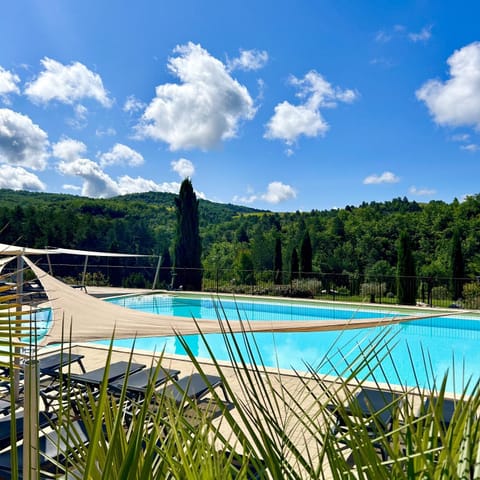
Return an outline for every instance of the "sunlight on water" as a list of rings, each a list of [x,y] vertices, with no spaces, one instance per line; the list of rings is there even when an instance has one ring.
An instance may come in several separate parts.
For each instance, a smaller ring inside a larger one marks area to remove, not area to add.
[[[480,339],[480,320],[476,319],[446,317],[421,320],[389,327],[390,346],[395,345],[392,354],[381,361],[373,373],[377,381],[404,385],[412,387],[419,383],[421,387],[431,388],[435,379],[439,384],[448,371],[447,391],[454,392],[462,389],[466,380],[471,377],[475,381],[479,380],[480,350],[478,346]],[[254,361],[268,366],[303,371],[309,366],[324,374],[339,374],[346,368],[346,363],[357,356],[361,348],[367,348],[380,332],[380,328],[333,332],[283,333],[250,333],[249,338],[257,344],[259,352]],[[319,318],[368,318],[386,316],[387,312],[375,311],[362,311],[331,307],[316,309],[302,305],[280,304],[261,304],[258,309],[256,302],[232,302],[233,307],[222,300],[222,307],[227,313],[227,319],[238,320],[238,311],[248,312],[248,320],[264,319],[266,314],[271,315],[276,309],[286,316],[291,315],[293,320]],[[203,314],[203,318],[215,319],[213,301],[196,299],[190,304],[184,296],[177,306],[174,298],[168,297],[169,315],[182,311],[181,316],[197,316],[194,312]],[[179,339],[174,337],[138,338],[134,346],[138,349],[184,355],[185,351]],[[217,360],[229,360],[224,337],[220,334],[209,334],[206,339]],[[209,354],[199,335],[191,335],[183,337],[196,357],[209,358]],[[117,340],[116,346],[131,347],[134,340]],[[129,299],[128,304],[138,307],[143,304],[139,297]],[[247,356],[247,350],[239,335],[236,336],[242,347],[242,355]],[[373,380],[371,372],[363,371],[362,378]],[[330,366],[335,364],[336,372]],[[327,354],[330,361],[325,363]],[[210,316],[205,316],[207,308]],[[301,318],[302,312],[308,313]]]

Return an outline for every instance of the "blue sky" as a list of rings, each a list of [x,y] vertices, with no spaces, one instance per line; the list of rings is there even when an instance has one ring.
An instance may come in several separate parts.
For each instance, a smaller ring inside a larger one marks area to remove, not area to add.
[[[244,0],[240,2],[139,0],[133,3],[104,0],[19,0],[3,3],[0,21],[0,187],[103,197],[150,190],[176,192],[184,176],[190,177],[199,196],[214,201],[281,211],[327,209],[403,197],[418,201],[463,199],[466,195],[479,193],[480,159],[480,4],[476,1],[368,1]]]

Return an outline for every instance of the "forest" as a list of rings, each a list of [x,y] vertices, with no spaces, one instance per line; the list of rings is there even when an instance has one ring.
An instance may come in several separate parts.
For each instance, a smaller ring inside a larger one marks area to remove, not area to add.
[[[199,213],[203,274],[204,281],[257,284],[264,282],[287,284],[292,281],[292,253],[294,249],[300,255],[302,241],[307,231],[311,245],[311,276],[323,277],[323,289],[347,288],[356,277],[364,287],[370,282],[385,282],[380,295],[393,291],[397,265],[398,240],[401,232],[407,232],[411,242],[417,277],[434,280],[440,285],[452,276],[452,243],[455,232],[459,233],[464,265],[462,276],[475,284],[480,271],[480,195],[472,195],[462,201],[417,203],[406,198],[397,198],[384,202],[373,202],[331,210],[303,212],[273,212],[200,200]],[[146,261],[111,261],[104,275],[104,282],[143,285],[151,284],[158,256],[172,256],[175,230],[175,195],[166,193],[143,193],[104,199],[92,199],[69,195],[0,190],[0,242],[40,248],[47,246],[114,252],[146,254],[156,256]],[[124,270],[114,273],[114,265]],[[66,276],[60,264],[60,275]]]

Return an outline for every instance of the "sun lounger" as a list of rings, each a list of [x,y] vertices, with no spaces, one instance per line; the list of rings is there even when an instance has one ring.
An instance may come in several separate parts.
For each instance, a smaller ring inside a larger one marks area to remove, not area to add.
[[[212,375],[207,375],[203,376],[198,373],[195,373],[190,376],[182,378],[161,390],[160,394],[175,401],[178,405],[186,401],[186,400],[197,401],[201,399],[213,389],[219,386],[222,390],[226,401],[229,401],[227,392],[220,377]]]
[[[366,430],[372,438],[380,436],[391,431],[396,412],[403,404],[403,399],[400,394],[387,390],[366,387],[362,387],[356,393],[344,406],[332,405],[328,405],[328,409],[333,412],[335,418],[332,428],[332,433],[336,435],[341,435],[344,443],[348,443],[348,437],[353,432],[353,427],[356,423]],[[387,455],[383,445],[377,444],[376,446],[380,451],[383,459],[386,459]]]
[[[130,363],[126,361],[120,361],[110,364],[108,369],[108,373],[105,380],[109,383],[114,382],[127,375],[131,375],[145,368],[145,364],[134,363]],[[93,388],[99,388],[104,380],[105,374],[107,367],[103,367],[80,374],[70,374],[67,379],[72,383],[83,385]]]
[[[8,415],[0,418],[0,450],[1,450],[11,445],[11,423],[13,420],[11,415]],[[39,428],[43,428],[51,424],[56,419],[56,415],[48,412],[39,412],[38,425]],[[24,430],[23,432],[24,413],[23,411],[15,413],[16,435],[16,439],[17,441],[23,438]]]
[[[84,355],[70,353],[65,351],[63,351],[58,353],[50,355],[46,357],[39,357],[39,370],[42,375],[51,375],[65,367],[73,364],[78,363],[82,372],[85,373],[86,371],[82,361],[84,357]]]
[[[1,414],[5,415],[9,413],[11,408],[11,403],[9,399],[0,399],[0,414]]]
[[[102,367],[85,373],[77,374],[72,373],[68,375],[63,375],[63,384],[53,389],[50,387],[44,390],[40,390],[40,394],[44,402],[46,410],[49,410],[52,405],[57,401],[64,403],[69,400],[71,392],[67,392],[69,386],[82,390],[89,388],[93,391],[99,390],[104,379],[109,383],[114,382],[124,377],[135,373],[145,368],[145,364],[134,363],[130,363],[126,361],[121,361],[110,364],[106,378],[105,377],[106,367]],[[60,376],[58,373],[52,372],[52,375]]]
[[[62,463],[75,451],[77,445],[82,444],[84,445],[88,443],[88,438],[82,422],[77,421],[70,423],[71,429],[67,430],[65,426],[58,427],[51,431],[40,436],[38,445],[39,457],[39,469],[45,471],[54,471],[58,467],[51,461]],[[11,450],[0,453],[0,479],[7,479],[11,478]],[[17,451],[18,478],[23,478],[22,474],[23,464],[23,449],[18,448]]]
[[[169,380],[177,380],[180,372],[179,370],[151,367],[151,368],[139,371],[139,372],[129,375],[126,387],[126,393],[130,398],[139,399],[144,397],[147,387],[148,389],[149,382],[154,382],[154,386],[157,387]],[[109,387],[113,392],[118,393],[122,391],[125,382],[120,379],[120,380],[109,383]]]

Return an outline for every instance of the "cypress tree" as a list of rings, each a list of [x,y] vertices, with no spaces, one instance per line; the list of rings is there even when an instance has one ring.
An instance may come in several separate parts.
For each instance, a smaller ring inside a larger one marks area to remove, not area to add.
[[[282,262],[282,250],[281,241],[278,236],[275,243],[274,266],[274,284],[282,284],[283,263]]]
[[[291,254],[290,271],[290,280],[292,281],[299,278],[299,260],[298,256],[297,249],[294,247]]]
[[[415,266],[410,238],[407,232],[403,231],[400,235],[398,244],[397,259],[397,298],[399,304],[408,305],[416,305],[416,279]]]
[[[459,231],[455,230],[452,238],[451,253],[450,276],[450,287],[452,295],[452,299],[455,300],[462,298],[463,294],[463,286],[465,274],[465,266],[461,243],[461,239]]]
[[[201,243],[201,239],[199,233],[199,224],[198,201],[194,192],[191,181],[187,178],[181,184],[179,195],[175,200],[177,221],[175,238],[174,261],[174,271],[175,275],[174,288],[182,287],[183,289],[197,291],[201,290],[202,286]]]
[[[303,277],[308,277],[312,271],[312,247],[309,232],[305,231],[302,241],[301,245],[300,256],[300,272]]]

